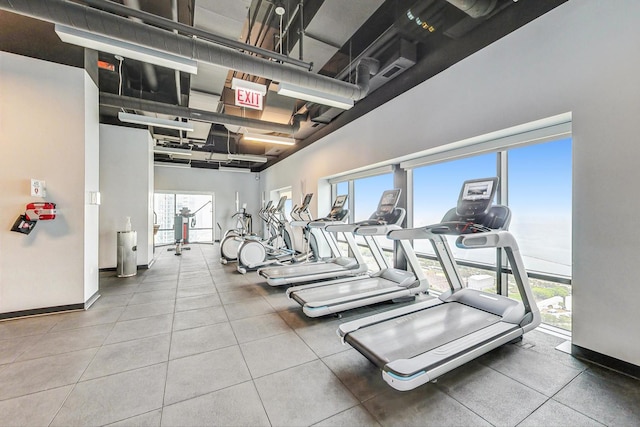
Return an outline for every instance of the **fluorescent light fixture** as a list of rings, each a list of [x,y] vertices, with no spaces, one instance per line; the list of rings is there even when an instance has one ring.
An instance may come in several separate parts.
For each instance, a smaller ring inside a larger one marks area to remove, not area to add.
[[[120,40],[97,34],[74,28],[56,24],[55,31],[62,41],[68,43],[129,58],[193,74],[197,74],[197,61],[189,58],[171,54]]]
[[[119,112],[118,115],[119,120],[123,122],[131,123],[164,128],[180,130],[188,132],[192,132],[194,128],[192,124],[183,122],[164,119],[148,116]]]
[[[228,172],[243,173],[251,173],[251,170],[249,169],[243,168],[229,167],[221,166],[217,169],[220,171]]]
[[[243,139],[249,141],[269,143],[273,144],[288,145],[290,146],[295,144],[295,139],[291,138],[281,137],[263,134],[244,133]]]
[[[264,85],[233,77],[231,87],[234,90],[240,88],[260,93],[262,96],[266,95],[267,90],[266,85]]]
[[[268,160],[268,158],[264,156],[251,155],[245,154],[228,154],[228,159],[231,160],[244,161],[260,163],[266,163]]]
[[[352,99],[341,97],[334,95],[307,88],[300,87],[286,83],[278,83],[277,94],[294,98],[299,98],[308,101],[347,110],[353,107],[354,103]]]
[[[192,164],[188,163],[180,163],[162,162],[154,161],[154,166],[166,167],[171,168],[190,168]]]
[[[154,153],[162,154],[166,154],[173,157],[189,157],[193,156],[191,150],[179,149],[175,148],[155,146],[153,152],[154,150]]]

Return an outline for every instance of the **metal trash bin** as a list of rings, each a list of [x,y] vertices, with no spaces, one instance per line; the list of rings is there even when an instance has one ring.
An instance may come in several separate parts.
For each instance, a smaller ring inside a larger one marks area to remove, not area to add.
[[[137,231],[119,231],[117,234],[117,277],[130,277],[137,274]]]

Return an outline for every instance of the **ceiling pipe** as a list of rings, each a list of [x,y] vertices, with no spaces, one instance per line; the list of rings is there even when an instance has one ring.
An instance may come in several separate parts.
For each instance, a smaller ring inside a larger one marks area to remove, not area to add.
[[[100,106],[104,106],[149,112],[153,113],[171,115],[190,119],[205,122],[234,125],[235,126],[261,129],[273,132],[289,134],[296,132],[299,127],[299,123],[295,123],[291,125],[234,116],[169,104],[142,99],[124,96],[120,96],[116,94],[104,92],[100,92],[99,99]]]
[[[203,40],[169,32],[149,25],[133,22],[126,18],[68,1],[58,0],[0,0],[0,9],[6,10],[39,19],[119,39],[147,47],[253,75],[260,76],[273,81],[282,82],[357,101],[365,97],[369,90],[368,81],[369,74],[375,74],[376,68],[371,66],[374,62],[361,60],[359,65],[361,81],[353,84],[253,56]]]
[[[477,18],[485,16],[492,12],[496,6],[497,0],[447,0],[447,2],[451,4],[466,13],[473,18]]]
[[[181,105],[182,101],[181,84],[180,73],[177,69],[174,72],[175,83],[176,89],[177,105]],[[174,22],[178,22],[178,9],[177,0],[171,0],[171,5],[172,19]],[[173,33],[178,33],[178,31],[174,29]]]
[[[225,38],[215,34],[184,24],[167,19],[160,16],[139,10],[132,11],[125,6],[113,2],[109,0],[83,0],[84,3],[122,16],[134,16],[147,23],[153,24],[162,28],[198,37],[232,48],[246,51],[279,61],[302,67],[311,70],[312,64],[297,60],[283,55],[279,55],[278,53],[234,40]]]

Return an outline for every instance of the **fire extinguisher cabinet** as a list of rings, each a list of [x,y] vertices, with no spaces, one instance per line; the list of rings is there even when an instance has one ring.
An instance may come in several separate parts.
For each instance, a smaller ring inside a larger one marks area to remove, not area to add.
[[[137,274],[137,231],[119,231],[117,234],[117,277],[130,277]]]

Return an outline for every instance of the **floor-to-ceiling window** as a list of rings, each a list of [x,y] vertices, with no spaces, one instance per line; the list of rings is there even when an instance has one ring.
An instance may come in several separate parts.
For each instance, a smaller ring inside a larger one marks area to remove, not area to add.
[[[462,184],[465,180],[497,176],[500,182],[495,202],[508,205],[513,213],[509,229],[516,238],[526,267],[534,297],[545,324],[567,330],[571,329],[571,207],[572,145],[569,122],[548,129],[509,136],[504,146],[500,145],[503,140],[488,141],[479,154],[473,154],[470,150],[457,155],[446,153],[404,162],[400,166],[408,171],[409,184],[413,197],[408,203],[412,210],[412,221],[408,227],[418,227],[440,222],[449,209],[455,208]],[[451,237],[450,246],[465,284],[469,287],[520,298],[504,254],[494,249],[463,250],[456,247]],[[353,211],[351,218],[355,221],[366,219],[374,211],[382,191],[393,187],[393,174],[389,171],[379,174],[332,179],[334,195],[349,194]],[[448,282],[436,258],[430,242],[426,240],[413,240],[423,270],[428,277],[431,290],[438,293],[449,289]],[[388,240],[378,239],[390,260],[392,247]]]
[[[355,222],[363,221],[368,219],[376,212],[378,204],[382,195],[385,190],[393,189],[393,175],[389,170],[385,170],[383,173],[351,179],[348,177],[344,180],[335,183],[335,194],[348,194],[353,211],[350,217]],[[369,246],[378,244],[383,250],[383,255],[389,264],[392,265],[393,255],[393,245],[391,241],[382,236],[370,237],[370,244],[368,244],[362,236],[357,236],[356,241],[365,260],[370,270],[374,271],[378,270],[382,267],[376,262]],[[346,243],[340,239],[341,249],[346,251]]]
[[[428,164],[412,169],[413,183],[413,226],[421,226],[439,222],[448,209],[455,207],[462,183],[468,179],[499,176],[501,189],[497,201],[510,207],[512,218],[509,229],[516,238],[527,270],[534,297],[546,324],[569,330],[571,326],[571,178],[572,171],[571,152],[571,138],[567,137],[542,143],[510,147],[474,156]],[[462,250],[451,244],[451,249],[460,266],[460,273],[467,286],[491,292],[499,292],[515,298],[520,298],[507,264],[498,267],[497,251],[492,249],[474,250]],[[433,290],[439,293],[450,288],[439,264],[434,259],[434,252],[429,241],[416,239],[414,246]]]
[[[527,270],[530,274],[530,284],[544,322],[565,329],[571,329],[571,229],[572,176],[571,159],[571,138],[513,149],[508,151],[508,203],[512,211],[512,219],[510,229],[517,239]],[[517,289],[510,275],[509,286],[509,294],[515,296]]]
[[[190,194],[154,193],[154,221],[159,227],[154,239],[155,246],[175,243],[175,233],[176,221],[180,221],[188,226],[188,243],[212,243],[214,238],[213,219],[213,194]]]

